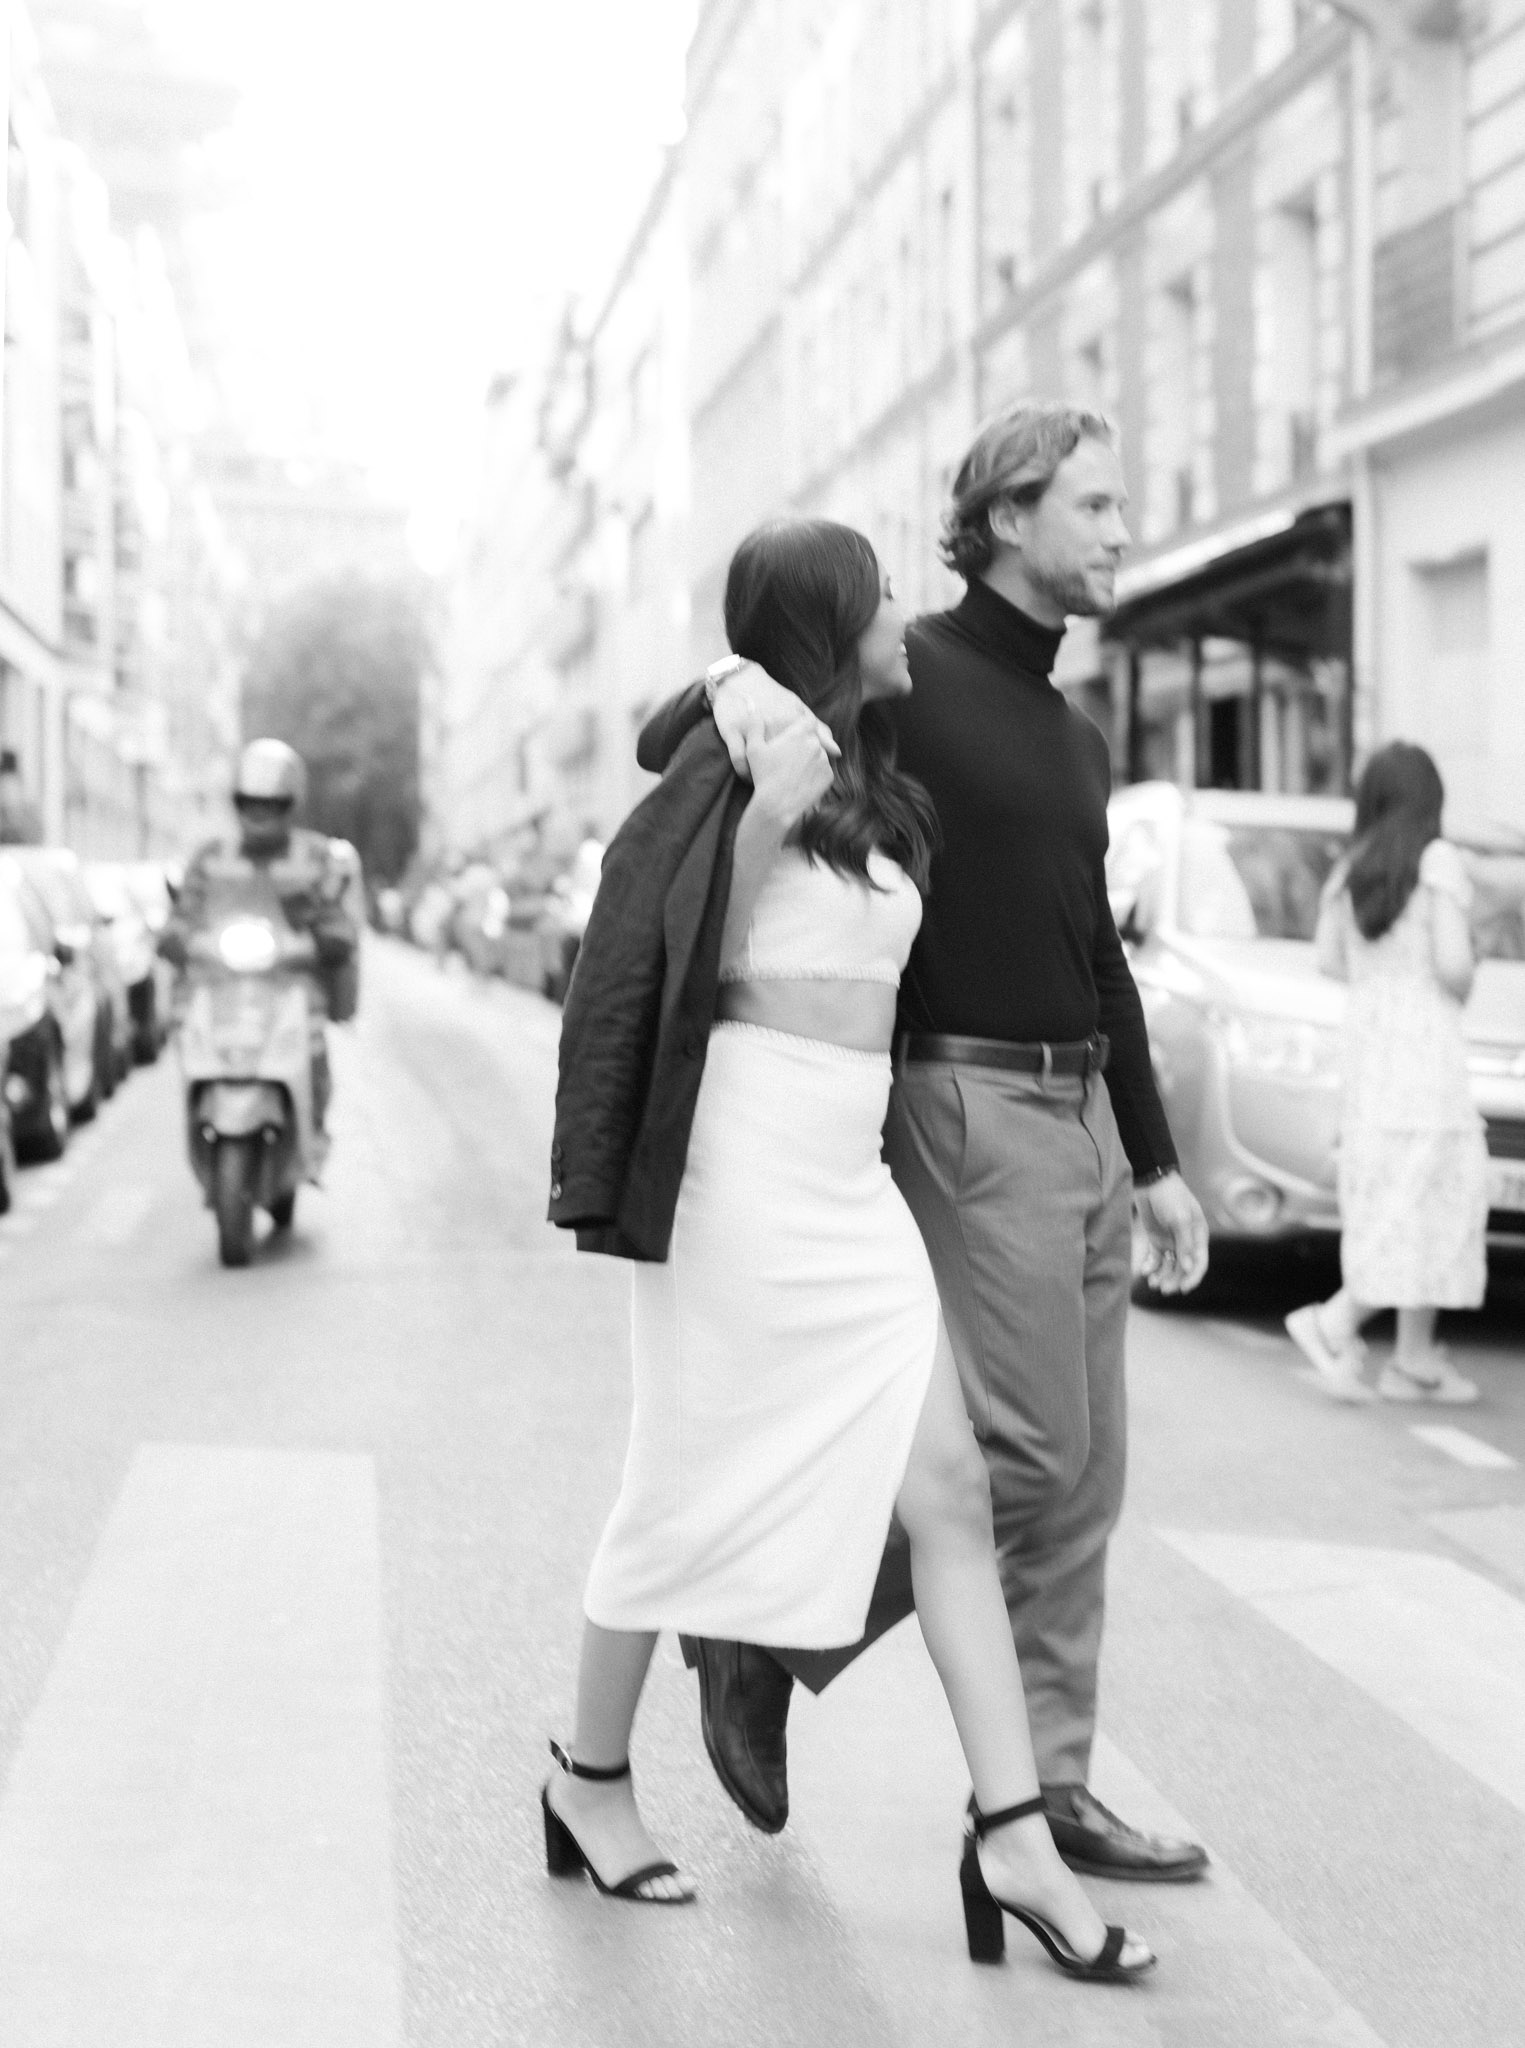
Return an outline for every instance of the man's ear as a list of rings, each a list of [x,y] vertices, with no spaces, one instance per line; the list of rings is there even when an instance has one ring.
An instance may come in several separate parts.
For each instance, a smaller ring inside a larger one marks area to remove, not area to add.
[[[991,535],[999,542],[1020,550],[1025,546],[1028,517],[1027,509],[1016,505],[1004,497],[992,504],[987,515]]]

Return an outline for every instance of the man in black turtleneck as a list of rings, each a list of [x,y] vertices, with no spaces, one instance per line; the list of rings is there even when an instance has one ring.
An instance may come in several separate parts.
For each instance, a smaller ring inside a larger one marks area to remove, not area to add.
[[[1103,1612],[1105,1549],[1122,1504],[1125,1446],[1123,1355],[1135,1204],[1150,1245],[1149,1275],[1166,1292],[1196,1286],[1206,1266],[1206,1223],[1182,1178],[1153,1077],[1142,1007],[1108,907],[1104,869],[1111,767],[1105,739],[1049,680],[1068,616],[1107,613],[1127,535],[1121,467],[1106,420],[1066,405],[1018,404],[985,424],[960,465],[944,530],[943,556],[968,582],[959,605],[915,621],[906,634],[914,692],[893,705],[900,763],[929,789],[943,834],[919,935],[903,978],[885,1155],[926,1239],[970,1414],[990,1472],[996,1542],[1051,1827],[1064,1858],[1080,1870],[1152,1880],[1197,1877],[1207,1860],[1196,1845],[1146,1836],[1110,1814],[1087,1790]],[[906,1546],[891,1539],[863,1642],[846,1651],[803,1653],[708,1641],[684,1644],[700,1671],[705,1743],[728,1792],[756,1824],[773,1832],[786,1820],[785,1721],[793,1676],[817,1689],[912,1607]],[[728,663],[710,688],[717,724],[740,767],[750,732],[809,713],[756,669]],[[643,734],[642,761],[656,767],[697,704],[679,702]]]

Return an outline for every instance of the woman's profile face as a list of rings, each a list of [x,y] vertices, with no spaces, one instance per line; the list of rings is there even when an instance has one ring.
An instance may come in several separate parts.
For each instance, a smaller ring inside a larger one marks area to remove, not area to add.
[[[883,574],[880,603],[877,612],[857,643],[862,685],[864,703],[908,694],[912,687],[905,644],[905,617],[893,592],[889,574]]]

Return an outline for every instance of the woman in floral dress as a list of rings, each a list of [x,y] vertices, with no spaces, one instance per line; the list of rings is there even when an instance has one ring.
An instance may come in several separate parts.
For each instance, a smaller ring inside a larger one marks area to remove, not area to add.
[[[1344,1400],[1471,1402],[1478,1394],[1434,1342],[1438,1309],[1478,1307],[1484,1296],[1487,1156],[1482,1120],[1471,1099],[1462,1014],[1475,971],[1469,926],[1471,886],[1461,854],[1439,835],[1444,789],[1434,762],[1422,748],[1397,741],[1374,753],[1359,782],[1354,847],[1326,885],[1316,934],[1320,969],[1349,983],[1345,1028],[1344,1088],[1338,1172],[1343,1286],[1329,1301],[1294,1311],[1285,1326],[1332,1396]],[[1372,1387],[1363,1376],[1362,1325],[1379,1309],[1397,1310],[1397,1348]]]

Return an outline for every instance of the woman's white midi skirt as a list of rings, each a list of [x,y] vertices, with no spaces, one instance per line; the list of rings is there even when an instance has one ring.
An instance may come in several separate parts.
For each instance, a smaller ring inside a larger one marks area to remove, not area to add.
[[[825,1648],[859,1637],[929,1381],[938,1334],[938,1298],[922,1238],[880,1155],[891,1061],[756,1027],[721,1023],[711,1034],[667,1263],[634,1267],[632,1430],[621,1490],[592,1566],[584,1602],[588,1619],[611,1630],[666,1629],[783,1647]]]

